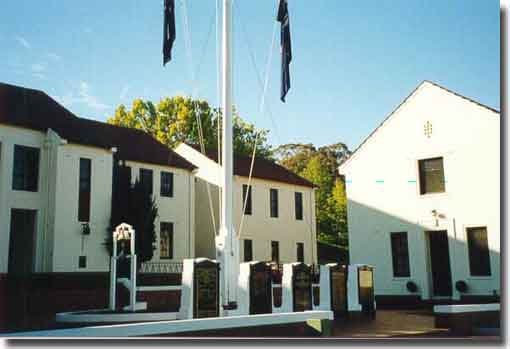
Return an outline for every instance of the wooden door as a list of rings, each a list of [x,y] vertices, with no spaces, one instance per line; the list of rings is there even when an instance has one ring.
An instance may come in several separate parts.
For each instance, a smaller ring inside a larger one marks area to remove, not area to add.
[[[433,296],[448,297],[452,297],[452,287],[450,263],[447,231],[428,231],[429,238],[430,256],[430,260],[433,291]]]

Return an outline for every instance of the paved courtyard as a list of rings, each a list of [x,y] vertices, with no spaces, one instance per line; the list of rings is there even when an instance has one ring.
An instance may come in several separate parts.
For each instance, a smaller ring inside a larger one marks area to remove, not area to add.
[[[443,337],[453,338],[452,334],[446,328],[436,328],[434,325],[434,317],[431,309],[403,310],[378,310],[376,318],[373,320],[364,319],[356,320],[351,320],[337,319],[332,321],[331,337],[341,338],[370,339],[399,338],[439,338]],[[293,325],[265,326],[261,327],[200,332],[169,335],[170,336],[186,337],[190,336],[197,337],[240,337],[244,338],[249,337],[314,337],[319,334],[309,327],[302,324],[295,324]],[[483,340],[493,340],[498,339],[498,337],[477,337]]]
[[[434,317],[431,311],[427,309],[420,309],[416,310],[378,310],[374,321],[364,320],[354,321],[336,320],[332,322],[332,336],[336,337],[355,338],[368,338],[405,337],[428,336],[449,336],[448,330],[435,328],[434,323]]]

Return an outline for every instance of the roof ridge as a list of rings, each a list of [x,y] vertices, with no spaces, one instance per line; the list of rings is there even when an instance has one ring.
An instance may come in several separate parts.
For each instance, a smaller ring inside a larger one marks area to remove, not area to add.
[[[111,124],[107,122],[78,116],[68,109],[57,100],[43,91],[0,82],[0,122],[21,127],[44,132],[48,129],[53,129],[62,137],[73,143],[101,148],[120,147],[120,152],[128,160],[194,170],[195,166],[175,152],[172,148],[161,142],[152,135],[143,130]],[[28,106],[22,110],[18,110],[20,105]],[[129,139],[134,138],[135,144]]]
[[[459,93],[449,89],[433,81],[429,80],[425,80],[421,83],[425,82],[429,83],[450,93],[454,94],[454,95],[464,99],[475,104],[479,106],[487,109],[496,113],[500,114],[500,111],[487,105]]]
[[[365,143],[391,118],[396,112],[414,96],[421,87],[428,83],[434,86],[452,94],[456,96],[464,99],[477,105],[499,114],[500,112],[495,109],[485,105],[470,98],[462,95],[438,84],[432,81],[425,79],[420,82],[389,114],[379,123],[379,125],[372,130],[367,137],[365,137],[361,143],[354,149],[350,155],[337,169],[345,167],[354,157]]]

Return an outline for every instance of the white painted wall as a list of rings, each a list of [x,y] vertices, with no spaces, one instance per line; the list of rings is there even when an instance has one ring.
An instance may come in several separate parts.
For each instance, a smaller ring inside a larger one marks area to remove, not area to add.
[[[432,289],[428,247],[425,230],[448,230],[450,260],[452,275],[453,298],[461,297],[454,287],[456,281],[465,279],[470,289],[469,295],[490,295],[500,290],[500,205],[500,118],[499,114],[453,94],[431,83],[424,82],[339,170],[346,178],[347,184],[350,263],[367,263],[375,266],[375,291],[377,295],[407,295],[406,282],[411,279],[417,283],[424,299],[430,298]],[[470,276],[466,232],[466,228],[471,226],[487,226],[491,262],[491,277]],[[446,185],[446,193],[423,195],[419,194],[418,159],[443,156]],[[407,231],[411,273],[410,278],[394,278],[392,268],[390,232]],[[428,120],[432,125],[432,135],[429,139],[424,133],[424,125]],[[434,209],[445,216],[436,223],[431,213]]]
[[[52,204],[48,205],[47,187],[46,183],[54,174],[51,168],[48,174],[48,161],[51,150],[44,148],[45,141],[48,137],[43,133],[16,127],[0,125],[0,223],[0,273],[6,273],[8,269],[8,262],[10,231],[11,209],[26,209],[37,210],[36,225],[36,249],[34,271],[47,271],[48,266],[47,262],[51,247],[45,238],[48,233],[44,223],[47,214],[50,214],[47,209]],[[38,192],[18,191],[12,190],[13,167],[14,155],[14,145],[21,145],[34,147],[40,149],[39,166]]]
[[[55,133],[50,130],[47,134],[23,128],[7,126],[2,124],[0,128],[0,223],[0,273],[6,273],[8,268],[9,241],[10,235],[10,213],[12,208],[37,210],[35,272],[78,272],[105,271],[109,270],[109,261],[104,242],[109,224],[111,208],[112,170],[113,154],[111,150],[74,144],[68,144]],[[134,182],[140,167],[154,170],[154,192],[159,211],[159,215],[156,225],[158,236],[154,260],[159,261],[159,235],[160,221],[174,222],[174,259],[165,261],[177,261],[194,256],[194,175],[189,171],[171,167],[132,162],[126,163],[133,168],[132,178]],[[38,192],[12,191],[14,144],[36,147],[40,149],[39,180]],[[82,226],[78,219],[79,158],[92,159],[90,236],[82,236]],[[174,173],[174,198],[160,197],[160,170]],[[87,268],[78,268],[78,258],[81,254],[87,257]]]
[[[111,211],[111,201],[113,153],[109,150],[72,144],[67,144],[59,148],[58,159],[56,199],[53,259],[53,272],[105,271],[109,270],[109,259],[106,249],[103,244],[107,235]],[[86,158],[91,160],[91,191],[90,214],[90,235],[82,235],[82,224],[78,220],[79,167],[80,158]],[[80,255],[87,257],[87,268],[78,268],[78,259]]]
[[[242,213],[242,184],[248,184],[248,177],[234,176],[234,227],[240,235],[240,260],[244,261],[243,239],[252,239],[253,259],[262,261],[271,259],[271,240],[279,241],[280,263],[296,262],[297,258],[296,242],[304,242],[304,263],[317,263],[316,238],[315,209],[314,192],[312,188],[256,178],[252,178],[252,215],[245,215],[242,231],[239,232]],[[210,184],[211,194],[215,215],[214,221],[219,227],[219,202],[217,182],[218,167],[216,163],[189,146],[181,144],[174,150],[179,154],[198,167],[196,175],[197,180],[196,187],[196,255],[202,257],[215,258],[214,233],[206,183]],[[270,217],[270,205],[269,196],[270,188],[278,189],[279,211],[278,219]],[[295,220],[294,192],[303,192],[303,220]]]

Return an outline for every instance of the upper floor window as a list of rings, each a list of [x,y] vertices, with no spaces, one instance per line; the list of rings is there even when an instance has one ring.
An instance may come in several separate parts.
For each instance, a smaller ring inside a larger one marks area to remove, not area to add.
[[[169,222],[160,222],[160,259],[173,259],[174,241],[173,236],[174,232],[174,228],[173,223]]]
[[[295,192],[295,216],[296,220],[303,220],[303,194],[300,192]]]
[[[419,160],[419,174],[420,190],[420,194],[439,193],[445,192],[445,183],[443,163],[443,158],[441,157]]]
[[[84,158],[80,158],[79,167],[79,182],[78,205],[78,220],[81,222],[86,222],[90,221],[90,213],[91,191],[91,159]]]
[[[270,189],[270,217],[278,217],[278,190],[276,189]]]
[[[160,196],[165,197],[173,197],[173,192],[174,184],[173,186],[174,178],[174,174],[170,172],[163,172],[162,170],[161,175],[160,192]]]
[[[12,187],[13,190],[18,190],[36,192],[38,191],[39,163],[40,150],[34,147],[15,145],[14,150],[13,176]]]
[[[252,190],[252,186],[249,186],[245,184],[243,184],[243,191],[242,200],[243,198],[242,204],[244,208],[245,206],[244,214],[247,215],[251,215],[252,213],[252,194],[251,196]]]
[[[467,238],[468,242],[469,258],[470,274],[473,276],[491,276],[490,255],[488,247],[487,231],[486,227],[473,227],[471,228],[467,228]]]
[[[250,239],[244,239],[244,261],[247,262],[252,261],[253,259],[253,253],[252,240]]]
[[[391,233],[391,246],[393,270],[393,277],[409,277],[410,275],[409,256],[408,247],[407,232],[397,232],[395,233]]]
[[[141,185],[152,195],[153,191],[153,171],[149,169],[146,169],[140,168],[139,176]]]

